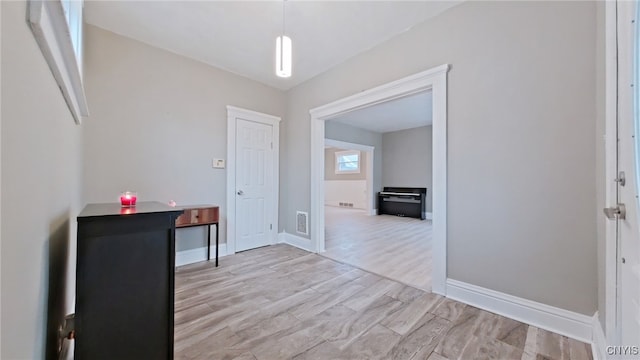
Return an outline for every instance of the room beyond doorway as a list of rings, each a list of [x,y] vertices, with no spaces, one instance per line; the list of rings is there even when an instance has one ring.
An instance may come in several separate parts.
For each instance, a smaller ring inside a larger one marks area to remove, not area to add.
[[[344,147],[325,147],[324,190],[325,253],[320,253],[330,258],[427,291],[431,291],[432,277],[432,222],[422,220],[432,218],[432,145],[433,141],[432,128],[432,92],[428,90],[356,110],[325,121],[325,144],[331,141],[343,142]],[[343,174],[340,167],[345,160],[354,169]],[[367,197],[372,200],[374,211],[364,211]],[[372,149],[366,155],[353,146],[358,144]],[[397,196],[397,192],[420,194],[418,198],[410,196]],[[365,180],[374,186],[364,186]]]

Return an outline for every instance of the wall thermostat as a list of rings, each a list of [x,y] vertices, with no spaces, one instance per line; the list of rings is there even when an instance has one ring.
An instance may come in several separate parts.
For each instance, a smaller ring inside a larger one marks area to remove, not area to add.
[[[225,168],[225,160],[223,159],[213,159],[212,163],[212,167],[214,168],[223,169]]]

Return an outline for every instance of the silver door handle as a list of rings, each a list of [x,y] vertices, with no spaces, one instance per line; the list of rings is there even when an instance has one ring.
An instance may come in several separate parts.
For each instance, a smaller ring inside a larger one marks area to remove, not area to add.
[[[243,190],[238,190],[237,193],[237,195],[243,195],[244,194]]]
[[[624,204],[620,203],[616,205],[618,206],[604,208],[603,210],[607,218],[611,220],[617,220],[615,219],[625,220],[626,218],[626,208]]]

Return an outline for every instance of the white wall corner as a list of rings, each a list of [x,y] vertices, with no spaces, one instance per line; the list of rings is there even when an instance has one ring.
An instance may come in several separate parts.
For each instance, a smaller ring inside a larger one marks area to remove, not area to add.
[[[375,209],[371,209],[370,213],[368,214],[371,216],[378,215],[378,210],[376,207]]]
[[[284,243],[301,249],[306,251],[313,252],[312,247],[312,243],[310,239],[309,239],[292,234],[287,233],[284,231],[278,234],[278,243]]]
[[[593,357],[594,360],[607,360],[607,355],[606,351],[607,343],[606,338],[603,330],[602,325],[599,320],[599,314],[597,310],[592,319],[592,340],[591,344]]]
[[[447,279],[446,286],[447,297],[476,307],[485,310],[520,321],[524,323],[591,344],[593,333],[593,321],[592,317],[507,294],[451,279]]]
[[[176,252],[175,259],[175,267],[201,262],[206,261],[206,246],[192,249],[190,249]],[[219,257],[222,257],[228,255],[227,248],[226,244],[220,244],[219,253]],[[211,244],[210,249],[210,262],[215,263],[215,252],[216,246]]]
[[[433,213],[431,212],[426,212],[425,215],[426,220],[432,220],[433,218]]]

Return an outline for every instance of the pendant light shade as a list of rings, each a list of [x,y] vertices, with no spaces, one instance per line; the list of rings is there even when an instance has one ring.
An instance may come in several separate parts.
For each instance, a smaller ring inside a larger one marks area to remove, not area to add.
[[[277,37],[276,42],[276,74],[278,77],[287,78],[291,77],[292,71],[292,42],[290,38],[285,35],[285,18],[286,14],[285,9],[285,0],[282,0],[282,35]]]
[[[277,76],[281,77],[286,78],[290,77],[292,73],[292,44],[291,39],[287,36],[283,35],[276,38],[276,72]]]

